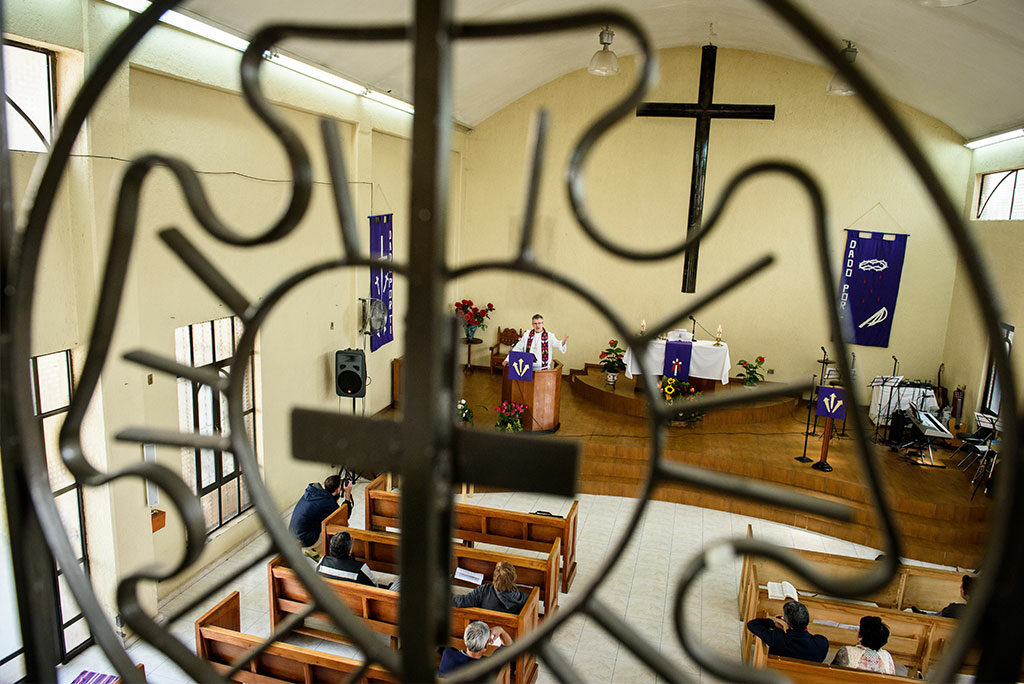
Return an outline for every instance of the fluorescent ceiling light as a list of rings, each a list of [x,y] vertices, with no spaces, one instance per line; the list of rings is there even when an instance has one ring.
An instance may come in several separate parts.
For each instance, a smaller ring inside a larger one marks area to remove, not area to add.
[[[412,114],[414,110],[413,106],[403,101],[344,78],[286,55],[273,54],[267,56],[268,61],[310,78],[352,94],[363,96],[396,109]],[[244,39],[186,15],[168,9],[160,18],[161,22],[243,53],[250,43]],[[135,12],[141,12],[147,9],[151,3],[147,0],[105,0],[111,4]]]
[[[972,150],[982,147],[1022,137],[1024,137],[1024,128],[1020,128],[1002,133],[988,136],[966,142],[965,146]]]

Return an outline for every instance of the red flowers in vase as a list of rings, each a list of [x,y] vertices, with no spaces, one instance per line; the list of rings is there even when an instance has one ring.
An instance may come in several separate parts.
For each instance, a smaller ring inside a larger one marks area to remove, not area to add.
[[[467,325],[473,325],[478,326],[482,329],[486,329],[485,319],[489,317],[489,313],[495,309],[492,303],[489,303],[483,308],[475,306],[472,300],[464,299],[455,303],[454,307],[462,322]]]

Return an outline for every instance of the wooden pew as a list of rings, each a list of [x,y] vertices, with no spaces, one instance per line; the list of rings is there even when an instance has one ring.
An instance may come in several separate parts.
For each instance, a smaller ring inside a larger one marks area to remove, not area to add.
[[[857,630],[823,625],[817,621],[829,621],[844,625],[859,625],[860,618],[869,615],[879,616],[890,630],[890,638],[885,647],[897,664],[905,665],[912,674],[918,671],[925,677],[929,669],[938,659],[940,645],[951,637],[956,628],[956,620],[837,600],[801,596],[800,600],[807,608],[812,621],[808,628],[810,632],[825,635],[832,647],[857,644]],[[755,617],[770,617],[782,614],[783,600],[769,599],[767,590],[747,580],[748,601],[743,619],[744,624]],[[745,661],[750,658],[752,646],[759,641],[744,626],[741,641],[741,653]]]
[[[876,603],[881,607],[903,610],[913,606],[925,611],[938,612],[951,603],[961,601],[960,590],[963,572],[901,565],[890,583],[878,590],[859,599]],[[743,587],[752,572],[756,576],[758,583],[764,584],[768,581],[789,580],[801,595],[819,593],[819,590],[797,576],[793,572],[771,560],[744,556],[738,600],[740,617],[744,616],[747,593]],[[824,574],[836,578],[865,574],[876,566],[877,561],[798,549],[790,549],[806,560],[816,565]],[[752,528],[748,524],[747,537],[752,538]]]
[[[324,577],[323,579],[342,603],[363,620],[365,626],[375,632],[389,636],[393,647],[399,647],[399,593],[388,590]],[[514,641],[535,630],[539,623],[539,589],[534,588],[520,613],[513,614],[474,608],[451,608],[449,644],[462,649],[464,628],[473,620],[482,620],[491,626],[501,625]],[[301,611],[311,599],[306,589],[292,569],[285,565],[282,557],[278,556],[268,563],[268,584],[271,628],[275,629],[288,614]],[[535,655],[527,653],[516,659],[516,684],[530,684],[537,678],[538,666]],[[294,632],[318,638],[348,643],[346,637],[336,632],[315,628],[302,624]],[[325,613],[317,612],[310,617],[322,620],[329,619]]]
[[[283,643],[276,643],[271,645],[245,668],[231,677],[232,681],[248,684],[306,683],[343,684],[353,672],[361,667],[362,661]],[[239,594],[236,590],[212,608],[195,622],[197,656],[209,661],[222,674],[244,653],[262,642],[262,638],[240,632],[240,613]],[[362,684],[392,684],[400,681],[383,668],[372,664],[358,681]]]
[[[547,553],[555,539],[560,539],[562,555],[562,572],[561,590],[568,593],[576,573],[576,546],[578,502],[574,501],[567,516],[563,518],[529,513],[514,512],[468,504],[454,503],[453,536],[468,542],[479,542]],[[365,491],[366,530],[385,531],[387,527],[400,528],[400,495],[387,489],[387,475],[381,475],[368,485]]]
[[[493,581],[494,568],[499,561],[508,561],[516,569],[517,583],[526,589],[537,587],[540,591],[540,596],[545,618],[553,614],[558,606],[560,539],[556,538],[550,546],[547,556],[543,558],[507,554],[453,544],[452,574],[457,567],[484,575],[484,581]],[[340,509],[322,522],[322,553],[326,556],[331,537],[338,532],[347,531],[353,538],[352,554],[355,558],[365,563],[374,571],[398,574],[400,536],[390,532],[378,532],[348,527],[345,511]],[[455,582],[463,586],[475,586],[464,582]]]
[[[795,684],[817,684],[824,682],[843,684],[884,684],[907,683],[909,678],[864,671],[784,657],[769,655],[767,645],[756,639],[754,646],[754,652],[751,662],[756,667],[771,669],[782,673]]]

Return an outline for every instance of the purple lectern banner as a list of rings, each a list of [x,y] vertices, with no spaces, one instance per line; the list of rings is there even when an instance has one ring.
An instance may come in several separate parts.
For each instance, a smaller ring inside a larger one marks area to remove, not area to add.
[[[819,386],[818,391],[818,398],[816,415],[820,417],[830,417],[836,420],[846,420],[846,411],[845,394],[843,388],[833,387]]]
[[[375,267],[370,269],[370,298],[382,301],[386,307],[387,315],[385,326],[371,335],[370,346],[371,352],[393,340],[393,273],[389,270]],[[370,224],[370,258],[393,261],[393,214],[369,216]]]
[[[843,272],[840,288],[840,311],[850,317],[854,334],[853,344],[869,346],[887,347],[898,293],[908,234],[890,234],[847,230],[846,248],[844,253]]]
[[[533,377],[533,354],[528,352],[513,352],[508,353],[508,378],[512,380],[528,381],[532,381]]]
[[[666,343],[664,361],[664,365],[662,375],[667,378],[675,378],[681,381],[688,381],[689,375],[692,351],[692,342],[682,341],[670,341]]]

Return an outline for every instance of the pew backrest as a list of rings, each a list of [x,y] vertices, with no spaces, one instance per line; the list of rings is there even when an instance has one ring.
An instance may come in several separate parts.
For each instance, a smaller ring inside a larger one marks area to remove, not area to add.
[[[393,647],[398,647],[399,627],[399,593],[348,581],[323,578],[338,599],[372,631],[389,636]],[[471,621],[482,620],[491,626],[501,625],[515,641],[535,630],[539,623],[539,589],[535,587],[531,591],[523,608],[518,614],[506,613],[475,608],[451,608],[449,645],[461,648],[464,629]],[[275,628],[289,614],[302,611],[312,600],[308,592],[293,570],[285,565],[282,557],[278,556],[268,563],[268,583],[271,629]],[[536,678],[538,669],[536,658],[531,652],[517,657],[515,681],[519,684],[529,684]],[[322,629],[302,625],[294,629],[296,633],[347,643],[344,635]],[[324,612],[314,612],[311,617],[322,620],[328,618]]]
[[[362,661],[325,652],[278,642],[268,646],[264,652],[257,656],[244,668],[231,677],[232,681],[248,684],[304,684],[311,682],[330,684],[342,684],[348,681],[351,674],[362,667]],[[220,673],[226,673],[239,657],[262,642],[263,638],[239,632],[240,614],[239,592],[234,591],[195,622],[197,655],[210,662]],[[383,668],[371,664],[358,681],[362,684],[393,684],[400,681]]]
[[[545,617],[552,615],[558,607],[559,580],[560,539],[556,538],[543,558],[538,558],[474,548],[453,544],[451,573],[458,568],[482,574],[485,582],[493,581],[494,569],[498,562],[505,561],[511,563],[516,570],[518,584],[527,591],[534,586],[539,589]],[[322,525],[323,548],[325,555],[332,536],[340,532],[348,532],[352,538],[352,556],[365,563],[375,572],[399,573],[399,560],[400,538],[398,534],[352,528],[328,518]],[[464,582],[456,582],[463,586],[475,586]]]
[[[906,684],[908,678],[897,676],[864,671],[784,657],[768,655],[767,645],[757,640],[752,662],[755,667],[768,668],[782,673],[795,684],[818,684],[825,682],[843,684],[882,684],[902,682]]]
[[[575,577],[578,503],[574,500],[566,517],[518,512],[460,503],[453,504],[453,536],[469,542],[479,542],[534,551],[547,552],[555,539],[559,539],[562,553],[561,591],[568,592]],[[400,528],[400,495],[387,489],[385,475],[381,475],[369,484],[364,492],[365,500],[366,529],[376,531]]]

